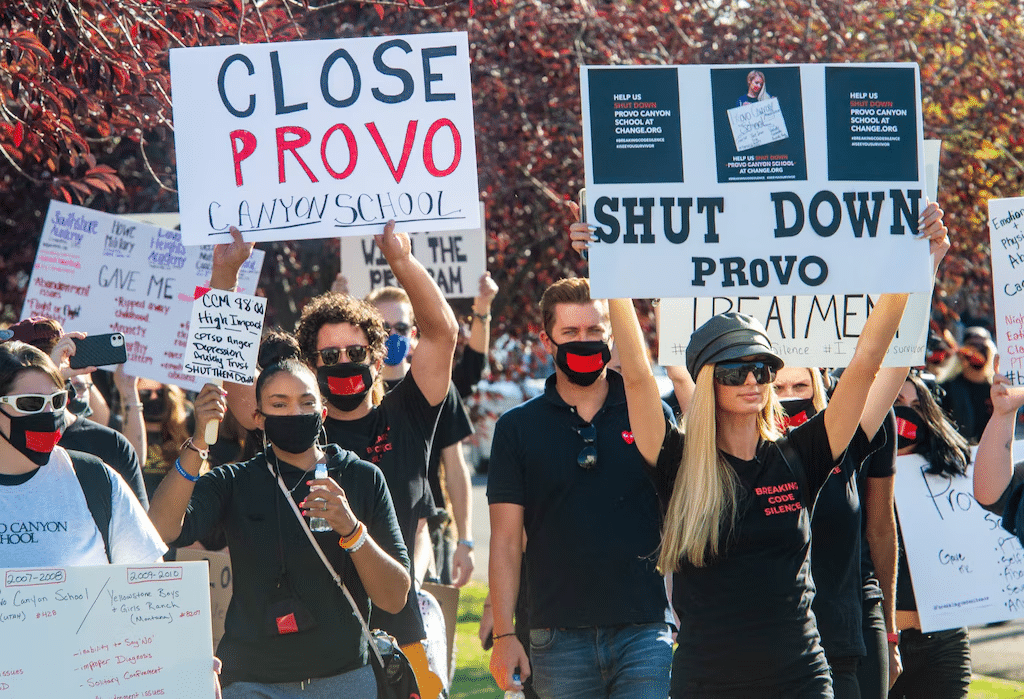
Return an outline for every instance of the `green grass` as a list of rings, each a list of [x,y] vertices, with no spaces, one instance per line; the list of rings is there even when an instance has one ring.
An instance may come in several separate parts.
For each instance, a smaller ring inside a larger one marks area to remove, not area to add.
[[[452,686],[452,699],[499,699],[503,696],[489,673],[490,652],[482,650],[478,635],[479,621],[487,589],[485,583],[473,581],[461,589],[456,639],[458,658],[457,667]],[[1024,684],[976,675],[970,687],[969,699],[1024,699]]]

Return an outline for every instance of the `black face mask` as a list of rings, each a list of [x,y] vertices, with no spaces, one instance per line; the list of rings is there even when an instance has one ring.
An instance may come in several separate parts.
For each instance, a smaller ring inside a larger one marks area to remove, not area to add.
[[[349,362],[328,366],[317,367],[317,378],[319,387],[323,396],[333,405],[340,410],[346,412],[352,411],[359,407],[372,385],[373,381],[369,365]]]
[[[556,366],[563,371],[572,383],[581,386],[590,386],[596,381],[610,360],[610,349],[608,343],[604,341],[574,341],[558,344],[552,340],[552,344],[557,348],[555,359]]]
[[[165,401],[158,391],[155,396],[142,401],[142,412],[144,421],[153,423],[162,422],[165,410]]]
[[[323,423],[320,411],[311,414],[291,415],[265,415],[264,432],[266,439],[278,449],[291,454],[302,454],[314,445],[319,434]]]
[[[785,426],[787,430],[797,427],[806,422],[817,413],[813,403],[813,399],[788,399],[786,400],[781,400],[780,404],[785,414]]]
[[[65,413],[63,409],[50,412],[43,412],[27,415],[13,416],[0,409],[3,414],[10,418],[10,436],[5,435],[0,430],[0,436],[31,461],[40,466],[44,465],[48,462],[52,451],[58,443],[65,425]]]
[[[88,401],[78,396],[77,391],[74,397],[69,399],[67,405],[67,409],[71,414],[81,418],[87,418],[93,414],[93,410],[91,408]]]
[[[909,406],[896,406],[894,410],[897,424],[898,450],[912,445],[915,452],[920,450],[928,441],[930,436],[930,430],[922,416],[913,408]]]

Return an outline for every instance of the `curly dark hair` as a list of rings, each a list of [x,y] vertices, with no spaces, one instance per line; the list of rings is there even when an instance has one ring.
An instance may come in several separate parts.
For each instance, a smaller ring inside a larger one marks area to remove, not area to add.
[[[367,338],[370,354],[370,361],[374,362],[384,357],[386,352],[385,343],[388,336],[382,315],[374,306],[345,294],[334,292],[327,292],[310,300],[303,309],[295,333],[298,340],[302,358],[311,366],[317,366],[317,337],[320,330],[325,324],[349,323],[362,329]]]

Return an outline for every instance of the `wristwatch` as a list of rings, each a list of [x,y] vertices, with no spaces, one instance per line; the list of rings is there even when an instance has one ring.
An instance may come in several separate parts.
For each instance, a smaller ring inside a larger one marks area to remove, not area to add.
[[[467,539],[458,539],[457,543],[466,546],[471,552],[474,548],[474,541]]]

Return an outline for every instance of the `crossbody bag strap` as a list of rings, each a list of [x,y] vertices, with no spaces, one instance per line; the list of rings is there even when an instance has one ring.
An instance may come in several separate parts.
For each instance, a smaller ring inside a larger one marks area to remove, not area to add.
[[[325,555],[322,549],[312,534],[287,488],[279,474],[275,474],[268,461],[268,468],[276,480],[288,503],[296,516],[303,531],[334,581],[341,590],[352,609],[353,614],[359,622],[363,634],[367,641],[372,652],[380,666],[384,668],[384,661],[382,657],[366,622],[349,590]]]

